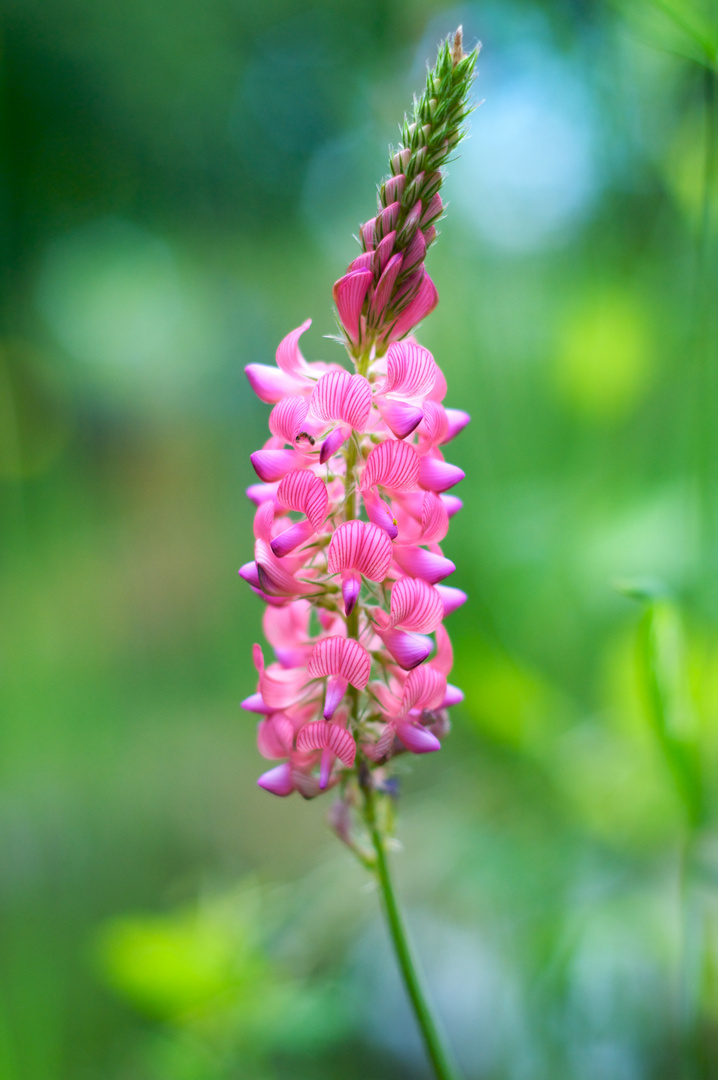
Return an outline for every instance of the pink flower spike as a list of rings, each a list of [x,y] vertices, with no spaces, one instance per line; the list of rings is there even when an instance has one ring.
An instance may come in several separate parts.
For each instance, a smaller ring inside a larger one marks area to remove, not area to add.
[[[385,531],[377,525],[356,520],[352,520],[339,525],[332,536],[328,551],[328,569],[330,573],[338,573],[345,570],[356,570],[372,581],[382,581],[387,573],[392,559],[392,545]]]
[[[282,479],[286,474],[295,469],[303,469],[310,464],[309,460],[291,449],[263,449],[253,452],[250,456],[250,460],[260,480],[266,483],[274,482]]]
[[[328,508],[328,494],[326,486],[323,481],[312,472],[304,471],[293,471],[283,478],[277,489],[277,500],[280,504],[288,509],[306,514],[314,529],[319,532],[326,519]]]
[[[272,366],[261,364],[250,364],[245,367],[245,373],[255,394],[265,403],[276,404],[286,396],[299,393],[303,388],[303,384],[286,373]]]
[[[361,575],[355,570],[347,570],[342,572],[341,578],[342,582],[342,594],[344,603],[345,613],[348,617],[353,610],[359,598],[361,590]]]
[[[379,392],[383,394],[391,393],[404,398],[424,398],[434,386],[438,370],[435,360],[429,350],[413,342],[395,343],[389,346],[387,357],[387,378]]]
[[[421,634],[394,629],[377,630],[385,646],[403,670],[412,670],[425,661],[432,651],[433,645],[432,639]]]
[[[313,390],[310,403],[312,415],[323,421],[344,422],[356,431],[361,432],[365,429],[371,407],[372,397],[371,385],[364,376],[357,374],[350,375],[347,371],[334,371],[322,376]]]
[[[406,574],[412,577],[421,578],[430,584],[437,584],[456,570],[455,563],[443,556],[416,546],[401,546],[395,545],[392,550],[395,561]]]
[[[429,275],[425,272],[422,283],[416,295],[399,316],[392,327],[390,334],[390,340],[395,341],[403,337],[408,333],[432,311],[437,304],[439,299],[437,290]]]
[[[362,492],[378,484],[394,492],[407,492],[415,490],[418,484],[420,465],[419,455],[411,444],[397,440],[388,440],[370,450],[362,476],[360,485]]]
[[[402,577],[397,580],[392,587],[390,607],[391,626],[399,629],[425,634],[435,631],[444,616],[444,605],[440,591],[420,578]]]
[[[362,492],[363,503],[370,521],[384,530],[392,541],[397,538],[398,532],[398,526],[390,509],[381,497],[371,489]]]
[[[450,519],[452,517],[463,508],[463,501],[458,496],[441,493],[440,498],[446,510]]]
[[[447,432],[443,440],[444,443],[448,443],[454,438],[467,426],[471,419],[470,415],[466,412],[462,410],[451,408],[445,410],[448,422]]]
[[[465,592],[457,588],[443,585],[436,585],[434,588],[440,596],[443,604],[444,618],[448,617],[452,613],[465,603],[468,598]]]
[[[321,447],[320,456],[320,463],[325,464],[339,449],[349,436],[349,430],[343,426],[337,426],[324,441]]]
[[[294,524],[274,538],[270,545],[273,552],[277,558],[282,558],[315,535],[315,528],[308,519]]]
[[[458,467],[440,459],[427,456],[422,456],[420,461],[419,482],[424,489],[439,493],[443,492],[459,483],[465,476],[464,471]]]
[[[424,415],[422,409],[409,403],[388,398],[377,396],[375,400],[376,405],[382,418],[389,428],[398,439],[403,439],[413,432],[422,420]]]
[[[418,754],[437,751],[441,749],[441,744],[438,738],[426,728],[417,722],[404,719],[396,721],[396,734],[407,749],[414,753]]]
[[[284,797],[290,795],[295,789],[292,774],[291,766],[288,762],[277,766],[269,770],[260,776],[257,782],[258,786],[269,792],[278,796]]]
[[[373,273],[369,270],[352,271],[336,282],[333,288],[333,296],[341,323],[351,342],[355,345],[360,341],[360,318],[362,309],[367,292],[373,281]]]

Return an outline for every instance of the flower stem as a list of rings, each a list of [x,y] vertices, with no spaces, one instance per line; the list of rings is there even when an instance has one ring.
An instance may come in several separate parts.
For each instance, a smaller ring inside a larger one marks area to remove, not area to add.
[[[375,871],[381,892],[390,935],[403,980],[430,1060],[438,1080],[460,1080],[460,1073],[440,1033],[438,1023],[432,1013],[420,976],[397,900],[385,850],[384,842],[377,820],[374,788],[370,787],[371,779],[367,776],[367,782],[362,784],[364,799],[364,817],[371,836],[376,855]]]

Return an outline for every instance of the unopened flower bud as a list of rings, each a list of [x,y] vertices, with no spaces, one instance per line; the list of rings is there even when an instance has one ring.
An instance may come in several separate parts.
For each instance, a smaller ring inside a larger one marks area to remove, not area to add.
[[[410,242],[419,226],[422,214],[422,205],[419,201],[414,206],[406,218],[401,228],[397,233],[396,244],[399,249],[403,248]]]
[[[401,173],[391,177],[383,183],[381,190],[381,202],[383,207],[386,207],[395,201],[402,200],[406,182],[406,177]]]

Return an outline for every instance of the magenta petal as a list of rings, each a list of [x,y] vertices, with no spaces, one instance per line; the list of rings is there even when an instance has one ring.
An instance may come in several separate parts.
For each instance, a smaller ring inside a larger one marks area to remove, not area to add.
[[[263,502],[275,501],[278,484],[275,482],[271,484],[257,483],[248,486],[246,493],[248,497],[256,506],[260,506]]]
[[[397,493],[414,491],[417,485],[420,469],[420,460],[414,445],[398,440],[388,440],[371,449],[361,479],[361,490],[363,491],[375,485],[379,485]]]
[[[245,367],[245,372],[252,388],[261,401],[271,404],[276,404],[286,396],[295,394],[303,388],[302,383],[285,372],[272,366],[260,364],[250,364]]]
[[[448,423],[448,428],[442,443],[447,443],[459,434],[468,424],[471,418],[469,414],[462,410],[447,407],[445,411]]]
[[[294,789],[291,766],[289,763],[285,763],[271,769],[260,776],[257,782],[260,787],[276,795],[284,797],[292,793]]]
[[[357,571],[349,570],[342,572],[342,593],[346,616],[350,615],[354,608],[359,597],[361,589],[361,576]]]
[[[257,589],[261,589],[261,585],[256,562],[252,561],[243,565],[238,572],[240,577],[254,588]]]
[[[379,396],[374,400],[383,420],[398,439],[404,439],[415,430],[423,418],[423,413],[421,408],[402,401],[397,401]]]
[[[383,529],[392,541],[397,538],[398,532],[398,526],[389,507],[375,491],[370,489],[362,493],[365,508],[370,521]]]
[[[431,584],[437,584],[456,570],[455,564],[445,557],[415,546],[407,546],[403,547],[395,545],[392,552],[395,560],[404,572],[410,576],[421,578]]]
[[[325,748],[322,753],[320,768],[320,773],[319,784],[320,790],[324,791],[328,784],[334,759],[334,754],[329,748]]]
[[[250,456],[251,463],[260,479],[265,482],[272,482],[281,480],[286,474],[295,469],[307,467],[308,461],[292,449],[263,449],[254,452]]]
[[[405,670],[412,670],[422,663],[430,654],[433,648],[432,639],[421,634],[393,629],[389,629],[380,632],[383,642],[398,664]]]
[[[301,470],[295,470],[286,475],[277,488],[277,500],[280,505],[292,510],[304,513],[314,526],[315,531],[319,531],[327,516],[328,504],[328,494],[326,486],[323,481],[312,472]]]
[[[242,708],[247,711],[261,714],[268,715],[276,710],[265,703],[261,693],[255,693],[246,698],[240,703]]]
[[[400,719],[397,723],[397,734],[402,743],[412,752],[417,754],[437,751],[441,749],[441,744],[437,737],[419,723]]]
[[[273,552],[278,558],[282,558],[287,554],[306,541],[316,533],[311,522],[305,519],[304,521],[297,522],[272,540],[270,545]]]
[[[346,692],[348,684],[348,680],[338,675],[335,675],[328,679],[323,713],[325,720],[330,721],[332,719]]]
[[[320,639],[314,647],[307,666],[308,675],[312,678],[339,675],[357,689],[363,689],[368,683],[371,671],[371,657],[364,647],[355,640],[336,635]]]
[[[447,684],[446,693],[441,706],[445,708],[458,704],[464,700],[465,695],[461,689],[451,684]]]
[[[441,596],[437,588],[428,584],[420,578],[402,577],[395,582],[392,588],[390,606],[391,622],[393,627],[413,632],[428,633],[435,631],[444,616],[444,610]]]
[[[320,453],[320,463],[323,464],[336,453],[348,437],[348,433],[346,429],[341,426],[337,426],[323,442]]]
[[[297,738],[297,750],[302,751],[309,751],[328,748],[349,768],[353,765],[356,753],[356,744],[352,735],[345,729],[338,724],[324,721],[319,721],[306,724],[299,732]]]
[[[424,489],[440,493],[455,485],[466,477],[464,471],[452,464],[433,457],[423,456],[420,461],[419,478],[419,483]]]
[[[443,585],[436,585],[435,588],[441,597],[443,603],[444,617],[448,617],[452,612],[456,610],[466,602],[468,598],[466,593],[457,588]]]
[[[450,518],[460,511],[463,507],[463,501],[458,496],[442,493],[440,496],[441,500],[445,507]]]

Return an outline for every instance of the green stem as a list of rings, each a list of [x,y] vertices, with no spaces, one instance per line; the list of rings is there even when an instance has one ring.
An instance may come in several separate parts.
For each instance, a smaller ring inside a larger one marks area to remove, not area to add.
[[[371,785],[371,779],[367,777],[367,782],[362,787],[365,803],[365,820],[371,836],[376,855],[375,871],[381,892],[390,935],[403,980],[430,1060],[438,1080],[460,1080],[460,1074],[442,1037],[426,996],[396,897],[384,846],[384,842],[376,817],[375,793]]]

